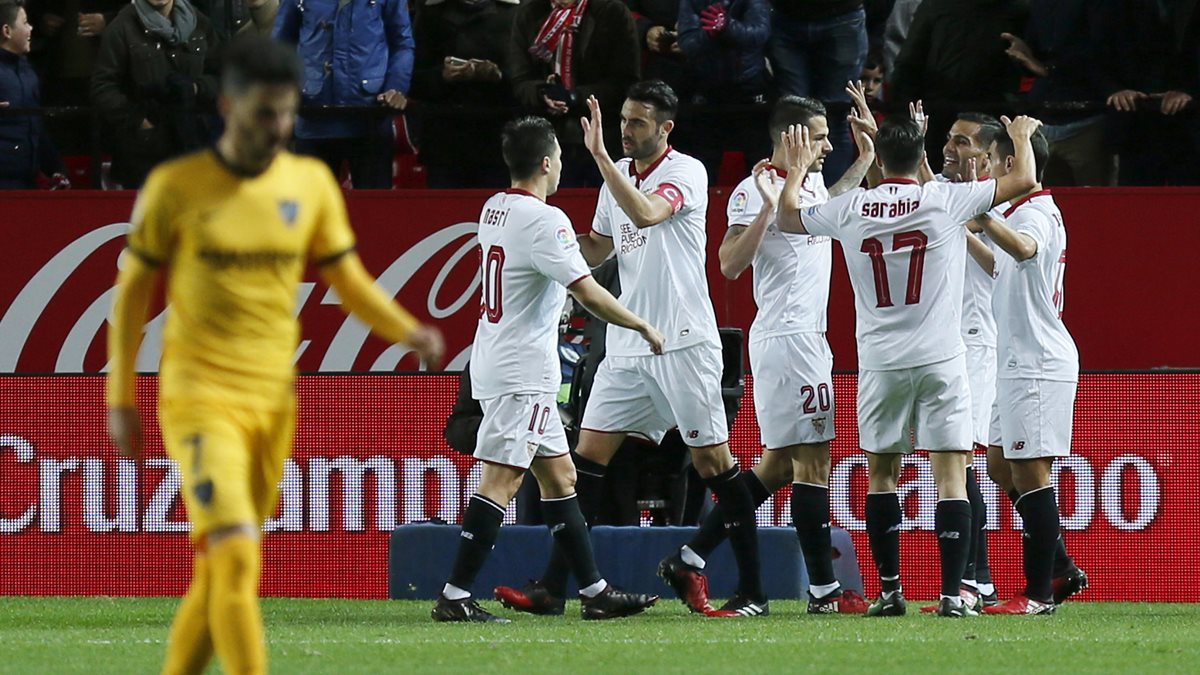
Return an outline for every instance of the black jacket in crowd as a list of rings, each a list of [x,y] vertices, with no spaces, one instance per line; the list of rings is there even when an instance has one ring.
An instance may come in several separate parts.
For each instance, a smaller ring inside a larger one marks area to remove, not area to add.
[[[0,188],[15,189],[34,189],[39,172],[48,176],[63,171],[62,161],[52,141],[46,133],[42,117],[37,115],[0,116]],[[27,58],[0,48],[0,101],[7,101],[10,108],[36,108],[40,106],[39,80]]]

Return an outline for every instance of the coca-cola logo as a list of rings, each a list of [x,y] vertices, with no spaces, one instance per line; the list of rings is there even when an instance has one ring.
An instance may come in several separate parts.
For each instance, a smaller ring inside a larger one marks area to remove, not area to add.
[[[107,364],[97,360],[98,345],[113,302],[113,280],[124,259],[124,251],[111,258],[114,243],[130,230],[129,222],[104,225],[84,233],[51,255],[38,270],[27,278],[0,319],[0,373],[32,372],[78,373],[107,371]],[[447,370],[459,370],[468,359],[476,316],[469,310],[481,284],[476,251],[476,222],[459,222],[431,233],[399,252],[378,277],[379,286],[419,316],[437,323],[447,335]],[[315,302],[310,302],[317,283],[305,280],[298,289],[296,311],[301,317],[303,335],[295,356],[302,370],[322,372],[392,371],[413,351],[401,344],[376,349],[377,355],[367,350],[369,329],[354,317],[323,311],[324,306],[337,306],[341,302],[331,288]],[[169,307],[148,320],[135,368],[141,372],[157,372],[162,352],[163,326]],[[61,310],[62,298],[82,288],[96,292],[80,313],[70,317]],[[359,248],[378,258],[380,240],[367,236]],[[52,341],[38,339],[36,328],[49,324],[54,328]],[[312,352],[315,345],[323,351]]]

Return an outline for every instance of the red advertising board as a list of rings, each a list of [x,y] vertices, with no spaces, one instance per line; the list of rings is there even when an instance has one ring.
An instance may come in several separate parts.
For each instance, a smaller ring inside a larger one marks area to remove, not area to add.
[[[1195,296],[1194,253],[1200,240],[1200,189],[1056,190],[1070,233],[1065,319],[1079,345],[1084,369],[1137,369],[1200,366],[1193,336],[1200,334],[1200,313],[1185,310],[1180,301]],[[10,252],[0,270],[0,373],[96,373],[104,367],[103,330],[133,194],[97,192],[68,194],[10,193],[0,196],[0,237]],[[472,190],[351,193],[348,202],[364,261],[380,282],[420,317],[436,322],[446,333],[451,370],[463,363],[477,321],[478,267],[473,225],[487,193]],[[312,273],[297,299],[304,334],[297,361],[305,372],[388,371],[417,368],[416,359],[369,336],[360,323],[346,318]],[[747,329],[755,313],[749,273],[734,282],[721,277],[716,253],[725,229],[726,191],[712,190],[709,211],[709,283],[719,323]],[[835,256],[828,334],[838,370],[856,369],[852,300],[840,254]],[[590,226],[596,192],[571,189],[551,199],[567,212],[581,232]],[[139,366],[144,371],[156,370],[162,318],[150,323]]]
[[[179,478],[163,455],[154,423],[154,380],[144,377],[138,392],[149,422],[148,455],[140,464],[116,458],[105,437],[102,377],[61,376],[0,376],[0,594],[172,595],[185,590],[190,557],[186,520],[177,496]],[[279,511],[267,524],[263,593],[272,596],[387,598],[387,538],[394,525],[436,518],[457,523],[481,472],[476,462],[447,448],[440,434],[454,398],[458,378],[446,375],[312,375],[299,378],[300,416],[294,456],[284,475]],[[1194,528],[1200,460],[1195,448],[1200,429],[1200,374],[1088,374],[1080,381],[1072,456],[1059,462],[1059,495],[1067,546],[1092,579],[1089,600],[1200,601],[1200,590],[1193,584],[1142,583],[1137,580],[1192,579],[1200,572],[1200,533]],[[837,410],[831,501],[834,522],[852,533],[870,593],[874,590],[864,526],[865,460],[857,449],[853,375],[835,376]],[[925,457],[908,458],[899,488],[906,511],[902,541],[906,588],[911,597],[933,597],[937,591],[937,550],[932,531],[936,495]],[[1002,594],[1020,588],[1020,523],[1007,500],[985,478],[984,493],[989,509],[992,567]],[[760,451],[752,405],[743,405],[730,440],[743,466],[753,465]],[[760,524],[785,526],[789,523],[786,489],[760,510]]]

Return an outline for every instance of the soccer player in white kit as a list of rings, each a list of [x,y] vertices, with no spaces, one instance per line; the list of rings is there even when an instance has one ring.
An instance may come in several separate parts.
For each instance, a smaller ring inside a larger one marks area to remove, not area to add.
[[[1070,454],[1073,409],[1079,369],[1078,351],[1062,320],[1067,237],[1061,213],[1048,190],[1041,189],[1040,178],[1049,153],[1046,139],[1039,133],[1031,138],[1039,181],[1007,209],[1004,222],[989,218],[978,219],[995,247],[986,249],[972,241],[973,254],[996,279],[993,306],[999,332],[997,360],[998,386],[996,401],[998,421],[989,450],[989,470],[1003,489],[1016,491],[1015,505],[1025,526],[1024,563],[1026,589],[1007,602],[984,610],[989,613],[1033,615],[1054,613],[1057,603],[1086,586],[1086,576],[1077,568],[1055,575],[1056,553],[1061,544],[1059,515],[1051,474],[1054,458]],[[1014,164],[1014,140],[1003,134],[992,143],[990,162],[994,176],[1006,175]],[[988,254],[997,248],[992,265],[987,266]]]
[[[665,338],[654,327],[624,307],[592,278],[569,220],[562,211],[545,203],[546,196],[556,191],[561,170],[561,150],[549,121],[531,116],[507,124],[501,145],[512,179],[512,189],[494,195],[485,204],[480,217],[478,238],[481,248],[482,299],[471,359],[472,393],[484,410],[474,456],[485,463],[481,482],[464,515],[459,549],[449,579],[431,614],[435,621],[507,622],[478,606],[469,589],[494,545],[506,507],[516,493],[527,470],[532,469],[540,487],[545,521],[579,581],[583,619],[607,619],[641,612],[656,601],[658,596],[626,593],[607,583],[596,569],[589,534],[575,494],[575,471],[555,398],[562,382],[557,351],[559,317],[568,291],[596,316],[629,330],[650,355],[661,354]]]
[[[977,614],[959,595],[972,519],[964,477],[971,446],[970,394],[960,328],[963,280],[967,250],[965,221],[1028,190],[1034,183],[1034,163],[1027,139],[1039,122],[1022,116],[1010,124],[1018,146],[1014,170],[1001,179],[957,184],[916,181],[925,143],[920,125],[911,120],[888,120],[879,131],[874,145],[885,180],[876,188],[855,190],[820,205],[800,210],[794,187],[800,178],[791,172],[810,163],[817,150],[803,126],[788,133],[789,176],[781,195],[778,225],[784,231],[830,236],[841,241],[855,296],[859,366],[858,419],[860,446],[868,453],[869,487],[866,504],[867,529],[884,592],[868,611],[867,616],[901,615],[906,611],[899,575],[899,537],[903,516],[896,492],[902,455],[917,448],[928,451],[939,498],[935,518],[942,567],[939,615],[957,617]]]
[[[775,224],[779,192],[787,176],[782,135],[792,125],[805,125],[812,139],[821,143],[821,152],[806,169],[806,176],[799,186],[801,205],[812,206],[859,186],[875,158],[871,137],[876,128],[859,83],[851,83],[847,88],[857,106],[850,120],[858,141],[858,159],[834,185],[827,190],[822,172],[824,158],[831,150],[825,106],[814,99],[791,96],[780,97],[773,109],[768,128],[774,145],[772,157],[757,164],[754,171],[733,190],[727,206],[728,231],[720,249],[721,270],[727,278],[736,279],[753,265],[754,295],[759,310],[749,332],[750,363],[754,378],[754,402],[765,452],[753,471],[743,474],[757,506],[791,481],[791,510],[809,576],[808,614],[864,613],[868,605],[856,591],[843,591],[834,575],[829,504],[830,442],[834,437],[833,359],[825,335],[833,247],[830,238],[783,233]],[[707,580],[702,576],[705,560],[725,537],[720,505],[710,512],[690,542],[660,564],[659,573],[694,612],[707,611]]]

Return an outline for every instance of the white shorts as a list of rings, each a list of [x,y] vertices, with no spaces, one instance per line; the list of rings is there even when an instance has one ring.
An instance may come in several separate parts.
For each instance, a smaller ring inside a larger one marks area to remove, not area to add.
[[[996,351],[994,347],[968,344],[966,355],[969,385],[971,393],[972,405],[971,409],[973,429],[973,443],[985,446],[991,441],[989,436],[993,405],[996,394],[996,376],[997,370]]]
[[[992,404],[990,414],[990,418],[988,438],[988,445],[993,446],[1002,447],[1003,443],[1001,431],[999,405],[998,398]]]
[[[599,365],[583,417],[582,429],[610,433],[636,433],[658,444],[669,430],[677,426],[686,444],[695,447],[714,446],[728,441],[727,423],[721,392],[722,359],[719,347],[700,344],[654,356],[621,357],[609,355]]]
[[[474,457],[484,462],[528,470],[535,457],[554,457],[568,454],[569,448],[561,419],[558,411],[555,392],[505,395],[481,401],[484,416],[479,428]]]
[[[1004,379],[999,381],[997,398],[1005,459],[1028,459],[1066,456],[1070,454],[1074,402],[1078,383],[1046,380],[1024,379],[1010,380]]]
[[[968,385],[965,356],[961,355],[941,362],[912,368],[882,371],[860,370],[857,401],[860,447],[868,453],[907,453],[915,449],[931,451],[967,451],[972,449],[971,393]]]
[[[825,442],[835,438],[834,423],[835,410],[832,376],[832,354],[823,333],[805,332],[766,338],[749,342],[750,362],[754,376],[753,385],[754,403],[763,445],[769,449],[778,449],[793,445]]]

